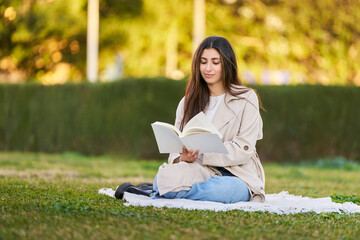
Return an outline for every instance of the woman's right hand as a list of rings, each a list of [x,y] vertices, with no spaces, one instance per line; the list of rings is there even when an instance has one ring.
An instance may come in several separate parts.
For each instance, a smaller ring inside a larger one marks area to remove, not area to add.
[[[190,163],[194,162],[198,157],[199,151],[200,150],[196,150],[195,152],[192,150],[188,151],[186,147],[184,145],[183,147],[183,153],[180,153],[181,161],[187,162]]]

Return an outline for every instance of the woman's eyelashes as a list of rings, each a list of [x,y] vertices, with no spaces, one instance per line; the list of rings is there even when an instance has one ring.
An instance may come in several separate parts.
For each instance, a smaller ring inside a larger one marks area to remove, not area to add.
[[[220,64],[220,62],[214,62],[216,61],[212,62],[215,66],[216,65]],[[201,62],[201,64],[207,64],[207,62]]]

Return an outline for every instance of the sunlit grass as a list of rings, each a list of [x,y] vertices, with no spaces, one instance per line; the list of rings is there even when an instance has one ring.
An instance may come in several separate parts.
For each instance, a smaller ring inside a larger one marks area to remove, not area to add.
[[[267,192],[276,193],[284,190],[288,191],[292,194],[314,197],[322,197],[329,196],[333,194],[345,194],[343,195],[359,194],[360,172],[358,171],[348,171],[343,169],[329,168],[324,169],[308,166],[307,167],[295,165],[288,165],[282,166],[278,164],[265,164],[266,182],[266,188]]]
[[[100,188],[107,187],[114,188],[122,182],[129,181],[134,183],[151,182],[162,162],[153,160],[124,159],[112,156],[87,157],[72,153],[60,154],[0,153],[0,239],[160,239],[305,239],[315,239],[320,237],[324,239],[353,239],[360,235],[360,214],[319,214],[311,213],[291,215],[280,215],[257,212],[253,213],[238,211],[218,212],[146,207],[125,207],[123,202],[97,193]],[[293,194],[314,197],[322,197],[337,194],[340,200],[347,198],[339,196],[359,195],[360,171],[349,171],[342,168],[321,168],[314,166],[268,164],[264,164],[266,175],[266,193],[276,193],[285,190]]]
[[[72,153],[68,153],[60,155],[54,154],[38,154],[30,153],[26,154],[18,153],[2,153],[0,156],[0,177],[11,176],[29,177],[36,176],[46,178],[52,178],[56,177],[65,180],[71,178],[72,180],[101,181],[107,181],[112,179],[131,178],[136,178],[143,181],[150,181],[155,175],[158,168],[162,163],[158,161],[129,159],[123,159],[116,157],[107,156],[93,157],[87,157]]]

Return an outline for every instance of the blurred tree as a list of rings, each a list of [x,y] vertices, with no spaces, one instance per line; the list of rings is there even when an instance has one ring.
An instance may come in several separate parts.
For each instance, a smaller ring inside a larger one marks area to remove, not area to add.
[[[86,12],[83,10],[85,2],[80,0],[75,2],[70,0],[56,1],[48,0],[44,1],[25,0],[27,1],[9,1],[1,3],[1,9],[13,8],[16,13],[16,18],[10,21],[4,17],[2,23],[4,27],[0,31],[6,37],[0,39],[1,45],[5,42],[7,47],[0,49],[2,59],[7,58],[11,59],[14,63],[14,67],[22,71],[30,78],[41,78],[48,72],[52,70],[60,63],[67,63],[75,71],[73,76],[76,76],[76,70],[84,67],[84,50],[86,31]],[[11,68],[2,68],[3,71],[11,71]]]
[[[23,1],[17,0],[0,2],[0,10],[2,16],[0,24],[0,43],[2,47],[0,49],[0,71],[4,73],[9,73],[16,70],[23,72],[26,77],[34,80],[39,79],[48,84],[48,79],[56,79],[55,83],[60,83],[65,81],[69,78],[75,81],[81,81],[85,75],[86,33],[86,18],[87,0],[81,0],[76,1],[66,0],[27,0]],[[125,1],[125,0],[115,2],[123,4],[119,5],[113,3],[116,1],[108,0],[101,0],[101,15],[104,19],[100,26],[101,31],[100,47],[108,49],[118,45],[124,43],[125,34],[117,30],[116,23],[124,19],[138,16],[141,12],[142,0]],[[118,6],[113,8],[108,5],[111,4]],[[69,74],[64,77],[64,70]]]
[[[218,0],[207,0],[207,28],[209,34],[220,34],[228,37],[234,45],[240,61],[240,69],[249,69],[257,75],[258,82],[262,81],[261,76],[265,69],[274,70],[288,70],[291,74],[291,83],[302,83],[305,75],[307,83],[334,84],[355,84],[360,85],[360,53],[360,37],[360,28],[358,24],[360,20],[360,2],[348,0],[297,1],[275,0],[240,0],[234,1],[222,0],[223,4],[218,4]]]
[[[225,36],[232,42],[239,60],[240,71],[259,83],[273,79],[274,74],[292,83],[351,84],[360,84],[360,2],[351,0],[294,1],[278,0],[206,0],[206,35],[218,35]],[[147,76],[152,77],[176,72],[180,76],[189,74],[192,52],[192,32],[193,0],[154,1],[150,0],[100,0],[100,71],[113,62],[116,54],[121,56],[124,63],[124,76]],[[67,0],[0,0],[0,80],[2,74],[21,70],[28,78],[39,79],[43,82],[66,69],[72,81],[80,81],[85,75],[86,23],[86,0],[71,1]]]

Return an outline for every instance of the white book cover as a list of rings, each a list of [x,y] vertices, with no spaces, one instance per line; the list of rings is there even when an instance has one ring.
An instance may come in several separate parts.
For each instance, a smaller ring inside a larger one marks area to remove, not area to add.
[[[182,149],[184,145],[188,150],[199,150],[199,153],[220,153],[229,154],[224,144],[221,140],[222,136],[216,128],[208,119],[203,112],[201,112],[193,117],[184,127],[183,132],[182,132],[174,126],[170,124],[161,122],[156,122],[151,124],[157,143],[160,153],[182,153]]]

